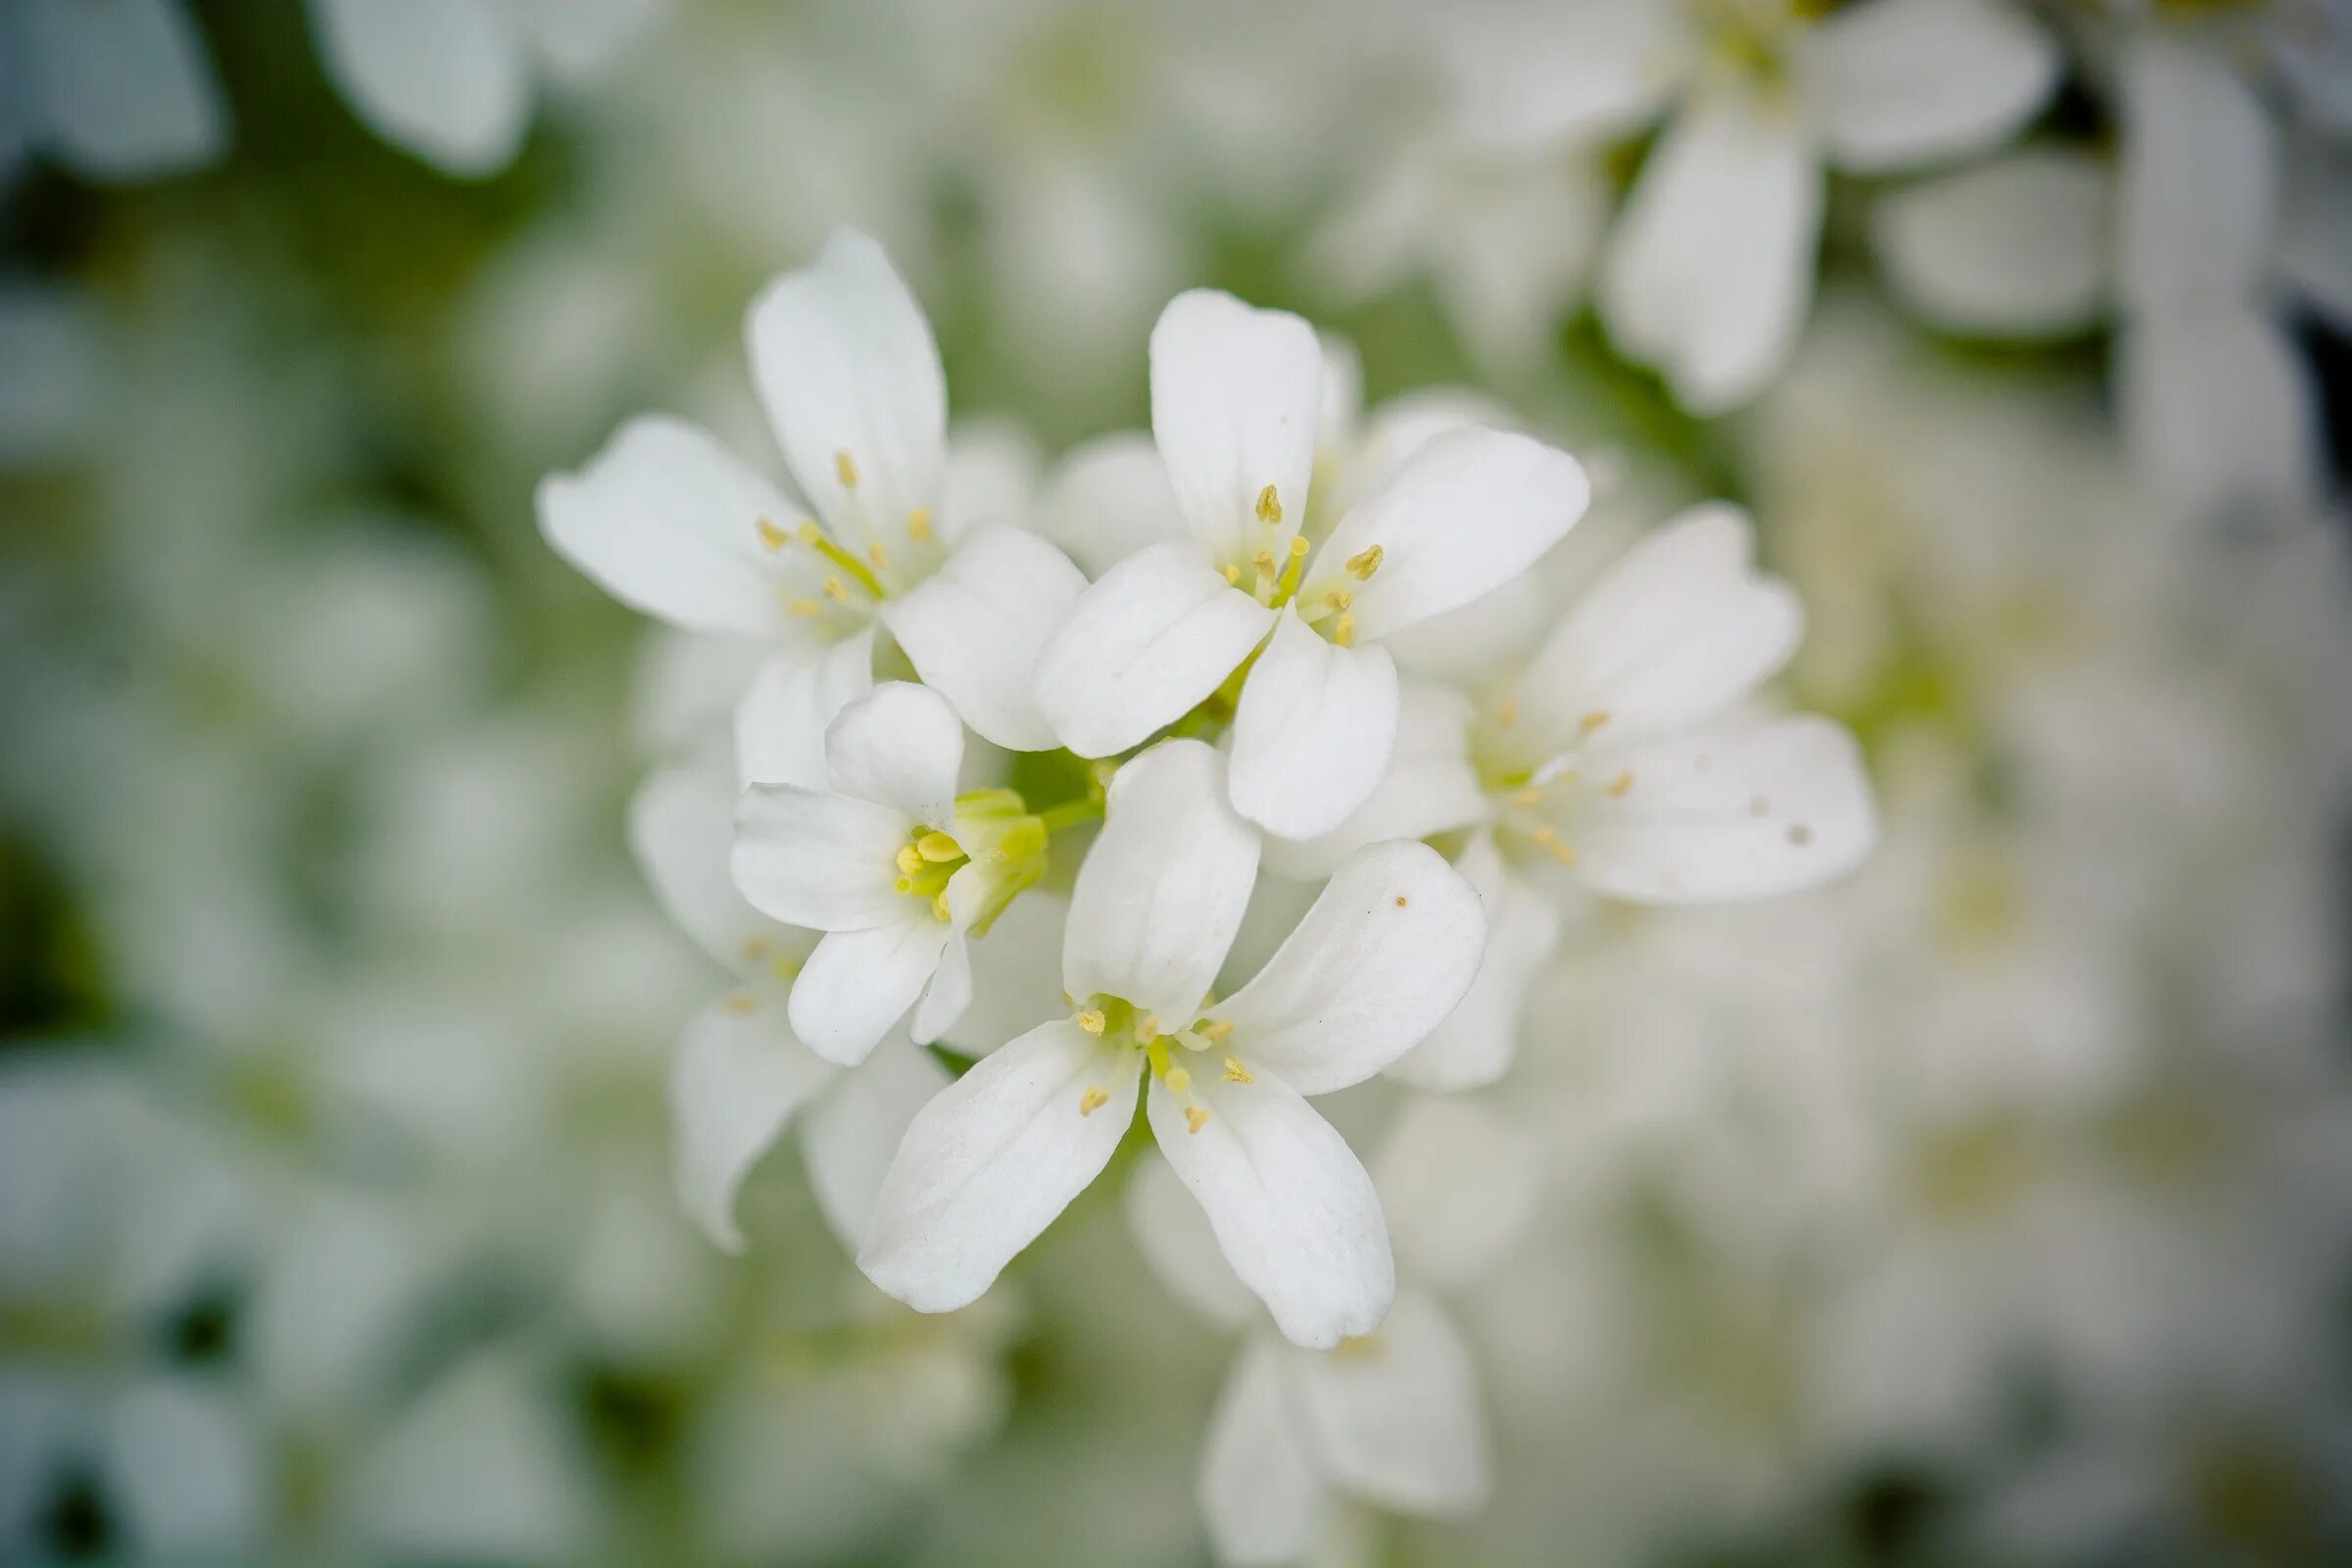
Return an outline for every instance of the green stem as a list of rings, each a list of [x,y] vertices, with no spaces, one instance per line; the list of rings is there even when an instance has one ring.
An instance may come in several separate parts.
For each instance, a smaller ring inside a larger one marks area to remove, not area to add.
[[[1043,823],[1049,833],[1057,832],[1089,822],[1100,820],[1103,813],[1103,803],[1100,800],[1082,796],[1038,812],[1037,819]]]

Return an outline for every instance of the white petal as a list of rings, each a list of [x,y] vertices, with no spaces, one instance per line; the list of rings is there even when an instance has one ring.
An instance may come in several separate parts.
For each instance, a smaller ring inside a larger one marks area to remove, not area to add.
[[[872,665],[873,630],[870,626],[822,650],[796,648],[771,656],[761,666],[736,709],[734,720],[738,784],[788,784],[818,792],[830,788],[824,748],[827,730],[845,707],[873,690]]]
[[[941,1036],[942,1043],[968,1056],[980,1056],[1048,1020],[1068,1015],[1068,1005],[1060,1000],[1063,986],[1061,957],[1070,901],[1064,895],[1033,887],[1016,898],[974,944],[971,951],[972,996],[967,1006]]]
[[[821,930],[855,930],[896,923],[907,908],[908,897],[896,891],[898,851],[908,843],[913,823],[902,812],[866,801],[801,790],[789,785],[760,786],[746,791],[737,806],[737,839],[730,864],[735,885],[754,907],[784,923]]]
[[[2033,21],[1994,0],[1880,0],[1832,15],[1805,37],[1800,68],[1832,158],[1860,172],[1880,172],[1950,158],[1989,146],[2016,129],[2047,101],[2057,83],[2062,61],[2056,41]]]
[[[1329,1500],[1328,1490],[1305,1445],[1292,1362],[1297,1353],[1270,1337],[1254,1336],[1242,1349],[1211,1416],[1204,1443],[1200,1481],[1200,1505],[1218,1561],[1232,1568],[1274,1568],[1301,1561],[1316,1543]]]
[[[2051,335],[2083,329],[2106,303],[2111,181],[2099,160],[2078,152],[2036,146],[1990,163],[1881,196],[1873,211],[1875,243],[1892,282],[1912,306],[1937,325],[1965,332],[2027,336]]]
[[[952,926],[919,906],[911,916],[871,928],[831,932],[819,942],[793,983],[788,1011],[793,1029],[814,1054],[849,1067],[860,1063],[907,1013],[932,980],[955,934]]]
[[[1160,1150],[1208,1217],[1220,1248],[1236,1274],[1265,1302],[1285,1336],[1300,1346],[1324,1349],[1377,1328],[1395,1293],[1395,1274],[1385,1223],[1372,1182],[1343,1138],[1294,1089],[1266,1070],[1245,1085],[1203,1070],[1181,1099],[1155,1079],[1148,1086],[1147,1112]],[[1188,1121],[1187,1109],[1205,1110],[1205,1118]]]
[[[799,511],[703,430],[681,420],[657,416],[633,418],[576,474],[554,474],[541,482],[536,497],[540,531],[557,552],[624,604],[688,629],[806,638],[807,624],[792,616],[784,605],[801,591],[784,576],[797,550],[773,552],[762,543],[761,522],[788,531],[798,523]]]
[[[525,0],[516,13],[538,56],[558,81],[577,85],[589,85],[612,70],[668,8],[669,0]]]
[[[506,8],[479,0],[309,0],[322,63],[352,107],[377,133],[453,174],[471,176],[491,173],[510,164],[521,142],[530,104],[530,85],[522,39]]]
[[[984,526],[965,539],[940,570],[903,597],[883,603],[880,616],[926,683],[943,695],[977,733],[998,746],[1020,751],[1054,750],[1060,746],[1033,699],[1038,655],[1087,586],[1086,578],[1054,546],[1038,536],[1009,527]]]
[[[889,681],[843,708],[825,732],[825,752],[831,788],[842,796],[881,804],[927,827],[946,831],[952,828],[956,786],[963,756],[963,729],[954,710],[938,693],[908,682]]]
[[[912,1119],[928,1102],[954,1082],[952,1076],[931,1053],[895,1037],[884,1041],[861,1065],[834,1080],[830,1090],[808,1108],[801,1135],[803,1155],[818,1205],[838,1240],[853,1252],[863,1244],[885,1175]]]
[[[1421,839],[1485,820],[1491,808],[1469,754],[1468,733],[1472,712],[1468,699],[1449,687],[1409,679],[1401,682],[1396,741],[1387,773],[1369,799],[1337,829],[1310,840],[1268,839],[1262,852],[1265,869],[1279,876],[1303,879],[1328,877],[1352,852],[1371,844],[1396,839]]]
[[[2317,397],[2306,368],[2279,326],[2256,311],[2222,301],[2209,307],[2186,303],[2135,317],[2118,336],[2118,370],[2126,444],[2142,485],[2168,514],[2207,525],[2245,515],[2270,523],[2306,516],[2318,487]]]
[[[1507,872],[1487,833],[1475,836],[1454,864],[1480,898],[1486,920],[1486,939],[1476,979],[1459,1004],[1426,1038],[1386,1070],[1393,1079],[1424,1089],[1452,1092],[1481,1087],[1499,1079],[1515,1059],[1527,989],[1554,953],[1561,927],[1561,913],[1554,899]]]
[[[2249,301],[2262,280],[2277,222],[2278,160],[2268,117],[2252,90],[2226,57],[2145,29],[2128,45],[2123,70],[2124,157],[2118,202],[2120,281],[2126,300],[2135,307]]]
[[[1721,413],[1758,392],[1785,362],[1810,303],[1823,197],[1822,176],[1802,128],[1789,117],[1765,114],[1736,99],[1693,102],[1650,152],[1604,262],[1597,297],[1609,333],[1628,354],[1660,368],[1685,406],[1698,414]]]
[[[972,1000],[973,978],[968,943],[959,929],[944,947],[935,972],[924,989],[911,1022],[911,1034],[915,1044],[927,1046],[938,1040],[956,1023]]]
[[[87,457],[114,404],[115,368],[109,339],[92,302],[62,287],[20,280],[0,280],[0,362],[9,365],[9,375],[0,378],[0,472]],[[0,161],[0,187],[6,184],[6,168]]]
[[[1130,1232],[1158,1281],[1214,1324],[1236,1328],[1258,1317],[1258,1298],[1235,1276],[1202,1210],[1162,1157],[1147,1152],[1138,1159],[1125,1193],[1125,1208]]]
[[[1231,731],[1231,792],[1236,809],[1273,834],[1297,840],[1333,831],[1362,805],[1387,774],[1398,725],[1398,682],[1394,662],[1383,648],[1335,646],[1286,609],[1244,685]]]
[[[681,1207],[721,1249],[739,1253],[745,1246],[734,1216],[735,1197],[741,1183],[778,1137],[793,1114],[837,1078],[840,1069],[808,1052],[792,1035],[777,999],[746,989],[710,1005],[690,1023],[681,1039],[670,1081],[674,1180]]]
[[[1082,1002],[1098,994],[1120,998],[1157,1016],[1164,1031],[1180,1029],[1195,1019],[1246,911],[1258,863],[1258,836],[1229,806],[1223,759],[1200,741],[1168,741],[1127,762],[1113,778],[1105,802],[1105,821],[1077,873],[1063,949],[1064,986]]]
[[[960,422],[951,431],[935,524],[939,540],[954,550],[976,528],[986,525],[1015,525],[1030,514],[1037,490],[1040,456],[1034,438],[1018,423],[998,416]]]
[[[1789,660],[1803,632],[1803,607],[1788,585],[1755,569],[1753,526],[1745,513],[1726,504],[1694,507],[1640,540],[1592,583],[1531,661],[1514,688],[1522,732],[1546,748],[1564,747],[1579,738],[1590,714],[1605,714],[1611,739],[1671,731],[1713,716],[1742,700]]]
[[[1313,603],[1334,587],[1349,591],[1358,639],[1377,639],[1472,601],[1521,574],[1564,537],[1590,505],[1590,486],[1581,465],[1568,455],[1519,433],[1463,427],[1431,438],[1374,494],[1350,510],[1317,553],[1300,599]],[[1376,545],[1383,552],[1369,578],[1358,582],[1344,564]]]
[[[738,970],[759,961],[803,956],[810,946],[806,933],[774,923],[752,909],[736,887],[728,866],[735,838],[737,789],[722,760],[673,764],[650,774],[631,801],[627,836],[640,868],[668,915],[710,956]]]
[[[1474,1363],[1457,1331],[1432,1298],[1417,1292],[1401,1293],[1378,1332],[1361,1344],[1303,1361],[1297,1370],[1308,1446],[1340,1489],[1396,1512],[1428,1517],[1468,1513],[1483,1505],[1491,1485],[1492,1462]]]
[[[861,233],[845,229],[834,232],[811,268],[777,277],[753,306],[747,326],[754,380],[796,482],[841,538],[880,539],[896,554],[909,546],[908,517],[938,507],[945,455],[946,388],[936,345],[920,308],[879,245]]]
[[[1000,1273],[1104,1167],[1130,1124],[1141,1053],[1106,1047],[1066,1019],[1043,1025],[977,1063],[915,1115],[882,1187],[858,1265],[881,1290],[920,1311],[951,1311],[980,1298]]]
[[[1503,1261],[1526,1234],[1542,1193],[1544,1165],[1538,1142],[1520,1125],[1474,1102],[1456,1097],[1422,1096],[1409,1101],[1383,1141],[1371,1166],[1399,1260],[1408,1276],[1442,1288],[1467,1287]]]
[[[1249,1064],[1266,1063],[1302,1094],[1324,1094],[1370,1078],[1419,1042],[1450,1012],[1469,988],[1478,970],[1485,923],[1476,892],[1435,850],[1416,842],[1396,841],[1360,850],[1342,865],[1290,937],[1252,980],[1210,1011],[1233,1024],[1232,1047]]]
[[[268,1465],[258,1441],[260,1424],[225,1381],[133,1375],[105,1404],[104,1451],[90,1460],[111,1485],[106,1503],[120,1511],[122,1535],[137,1543],[139,1555],[151,1561],[212,1562],[252,1560],[264,1538]],[[32,1537],[32,1555],[46,1556],[41,1536]]]
[[[1621,796],[1597,792],[1578,812],[1569,834],[1582,882],[1614,897],[1664,904],[1724,902],[1773,896],[1820,884],[1852,868],[1873,846],[1877,832],[1870,789],[1857,746],[1844,728],[1823,718],[1801,716],[1767,720],[1732,719],[1695,731],[1593,751],[1587,765],[1592,779],[1632,777]]]
[[[657,622],[641,634],[629,700],[629,729],[636,751],[649,756],[671,754],[702,745],[710,737],[726,735],[742,702],[777,645],[764,638],[732,634],[692,632]],[[795,653],[814,652],[806,642],[787,645]]]
[[[1315,333],[1304,320],[1288,313],[1253,309],[1228,294],[1192,289],[1168,303],[1151,337],[1151,381],[1153,434],[1181,512],[1192,532],[1217,564],[1245,564],[1260,545],[1274,550],[1277,561],[1305,514],[1322,385],[1323,360]],[[1271,486],[1282,521],[1269,526],[1258,517],[1261,496]]]
[[[1139,432],[1120,432],[1097,438],[1072,450],[1047,479],[1038,509],[1038,530],[1063,550],[1091,577],[1100,577],[1120,561],[1152,545],[1189,537],[1165,466],[1150,437]]]
[[[1567,0],[1560,4],[1508,4],[1439,11],[1438,39],[1460,124],[1466,136],[1489,147],[1516,151],[1547,150],[1565,142],[1610,137],[1635,128],[1653,116],[1698,53],[1699,43],[1676,7],[1649,0]]]
[[[225,111],[196,29],[177,0],[24,0],[19,42],[26,51],[6,90],[41,98],[45,149],[78,173],[100,181],[134,181],[166,175],[207,165],[221,155],[229,138]],[[0,117],[9,120],[25,111],[12,104]]]
[[[1224,580],[1188,542],[1151,547],[1125,560],[1080,595],[1063,624],[1038,657],[1036,704],[1065,746],[1082,757],[1103,757],[1135,746],[1210,695],[1267,633],[1275,613]]]

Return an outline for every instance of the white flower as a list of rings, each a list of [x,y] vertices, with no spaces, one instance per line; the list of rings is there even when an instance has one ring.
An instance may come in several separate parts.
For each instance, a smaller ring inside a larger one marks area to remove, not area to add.
[[[737,977],[737,984],[689,1022],[680,1040],[670,1081],[676,1189],[684,1210],[721,1248],[740,1252],[744,1241],[734,1219],[735,1195],[745,1177],[797,1116],[803,1125],[802,1152],[820,1209],[846,1248],[858,1246],[886,1160],[914,1111],[949,1080],[936,1058],[898,1034],[847,1071],[803,1046],[787,1023],[787,990],[817,941],[814,933],[770,922],[746,905],[727,873],[738,792],[733,771],[720,757],[669,765],[649,777],[631,804],[631,847],[658,896],[683,930]]]
[[[1104,828],[1079,871],[1063,947],[1063,981],[1077,1014],[1034,1029],[984,1059],[918,1114],[886,1180],[860,1265],[882,1289],[924,1311],[949,1310],[974,1299],[1104,1166],[1132,1122],[1137,1084],[1149,1064],[1146,1113],[1161,1151],[1205,1211],[1227,1260],[1293,1341],[1327,1348],[1378,1325],[1394,1292],[1394,1270],[1377,1195],[1347,1144],[1303,1099],[1360,1083],[1409,1048],[1452,1008],[1476,971],[1482,925],[1475,894],[1425,845],[1374,845],[1344,864],[1297,929],[1251,982],[1221,1003],[1206,998],[1255,882],[1259,838],[1228,806],[1222,759],[1200,741],[1171,741],[1127,763],[1110,785]]]
[[[1396,1242],[1404,1286],[1378,1332],[1326,1350],[1300,1349],[1262,1330],[1250,1333],[1233,1367],[1204,1442],[1200,1481],[1200,1503],[1219,1560],[1237,1565],[1296,1562],[1327,1533],[1333,1501],[1347,1495],[1407,1516],[1459,1517],[1482,1507],[1491,1486],[1492,1461],[1476,1368],[1437,1293],[1467,1287],[1504,1258],[1528,1228],[1540,1190],[1542,1164],[1532,1140],[1506,1120],[1464,1101],[1426,1099],[1407,1106],[1385,1139],[1372,1170]],[[1146,1158],[1126,1193],[1129,1223],[1147,1259],[1167,1288],[1218,1325],[1241,1328],[1261,1320],[1258,1304],[1226,1264],[1203,1218],[1164,1161]]]
[[[1783,364],[1808,309],[1824,200],[1824,163],[1866,175],[1939,163],[1993,145],[2043,104],[2059,78],[2059,53],[2038,28],[1994,0],[1886,0],[1820,13],[1783,0],[1573,0],[1556,6],[1494,5],[1447,12],[1443,36],[1466,134],[1499,148],[1531,149],[1620,135],[1682,101],[1642,169],[1603,266],[1598,302],[1610,333],[1627,353],[1660,368],[1686,406],[1707,414],[1740,404],[1760,390]]]
[[[920,310],[877,244],[846,230],[832,237],[813,268],[779,277],[753,308],[748,330],[755,381],[793,476],[814,518],[691,423],[659,415],[632,419],[582,472],[546,479],[537,494],[541,526],[552,547],[622,601],[682,628],[767,639],[784,664],[814,660],[833,644],[886,628],[919,672],[983,738],[1014,750],[1050,750],[1055,743],[1029,697],[1036,651],[1085,584],[1077,568],[1042,538],[1013,528],[980,524],[946,508],[945,384],[936,347]]]
[[[0,62],[5,62],[6,90],[0,94],[0,190],[26,154],[43,155],[95,181],[130,182],[181,172],[216,162],[228,144],[227,118],[197,33],[177,0],[22,0],[0,9]]]
[[[1213,697],[1243,665],[1248,672],[1231,698],[1232,803],[1243,815],[1283,838],[1326,833],[1361,804],[1385,772],[1397,729],[1398,678],[1382,638],[1467,602],[1518,574],[1567,533],[1589,501],[1585,476],[1574,459],[1522,435],[1462,428],[1427,442],[1374,493],[1351,506],[1315,549],[1305,534],[1325,365],[1314,332],[1296,316],[1253,310],[1226,294],[1195,290],[1172,301],[1152,335],[1153,432],[1190,537],[1140,550],[1084,592],[1037,662],[1037,703],[1066,747],[1084,757],[1104,757],[1137,745]]]
[[[535,75],[543,71],[563,82],[581,82],[602,74],[650,24],[666,0],[571,0],[557,5],[526,0],[308,0],[323,65],[355,112],[380,134],[452,174],[470,177],[496,173],[514,160],[527,127]]]

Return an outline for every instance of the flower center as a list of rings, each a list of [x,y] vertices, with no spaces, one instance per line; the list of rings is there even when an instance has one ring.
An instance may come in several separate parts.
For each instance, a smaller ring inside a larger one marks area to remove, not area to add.
[[[1099,993],[1072,1013],[1075,1023],[1112,1048],[1141,1051],[1152,1075],[1170,1093],[1185,1102],[1184,1112],[1189,1132],[1199,1134],[1210,1119],[1210,1110],[1194,1096],[1195,1068],[1213,1053],[1222,1053],[1234,1030],[1230,1020],[1202,1018],[1172,1034],[1162,1032],[1159,1018],[1122,999]],[[1250,1084],[1256,1080],[1236,1054],[1223,1054],[1217,1067],[1226,1082]],[[1081,1093],[1080,1114],[1090,1115],[1109,1102],[1106,1092],[1091,1085]]]
[[[902,846],[895,857],[899,874],[895,884],[898,893],[928,902],[935,918],[945,923],[951,918],[946,889],[954,874],[970,861],[958,841],[945,832],[918,826],[911,831],[908,843]]]

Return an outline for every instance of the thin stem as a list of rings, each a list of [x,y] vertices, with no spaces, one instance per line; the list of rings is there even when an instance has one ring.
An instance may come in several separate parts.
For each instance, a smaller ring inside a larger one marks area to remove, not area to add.
[[[1101,819],[1103,813],[1103,804],[1100,799],[1080,797],[1038,812],[1037,819],[1043,823],[1050,834]]]

